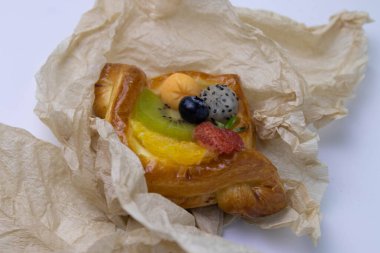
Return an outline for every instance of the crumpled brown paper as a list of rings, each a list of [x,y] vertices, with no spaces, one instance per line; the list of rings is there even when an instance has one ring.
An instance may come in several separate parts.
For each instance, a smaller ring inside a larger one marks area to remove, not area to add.
[[[285,183],[290,200],[289,208],[278,214],[255,220],[262,228],[290,227],[297,235],[308,234],[315,242],[320,236],[320,220],[319,205],[328,180],[327,169],[317,159],[318,135],[315,129],[346,114],[345,101],[352,96],[354,88],[363,77],[366,60],[366,42],[361,26],[370,20],[366,14],[344,12],[333,17],[328,25],[310,28],[273,13],[234,8],[226,1],[219,0],[205,1],[99,0],[91,11],[84,14],[73,35],[59,45],[37,75],[37,105],[34,111],[50,128],[62,145],[61,150],[49,144],[41,142],[22,131],[2,126],[0,144],[2,182],[0,186],[1,194],[0,244],[18,253],[23,250],[73,252],[111,252],[116,249],[123,252],[253,252],[230,243],[217,236],[196,229],[195,225],[202,223],[201,229],[213,233],[220,233],[223,216],[215,207],[193,210],[193,215],[157,194],[148,193],[141,165],[135,154],[120,142],[109,124],[93,117],[92,109],[94,84],[106,62],[135,64],[151,76],[178,70],[195,70],[213,73],[237,73],[240,77],[257,125],[258,147],[277,167]]]
[[[214,242],[213,249],[217,252],[254,252],[228,242],[219,237],[197,230],[194,226],[194,219],[189,213],[160,196],[132,191],[136,184],[126,183],[131,179],[144,179],[142,170],[128,170],[128,165],[138,161],[135,156],[131,159],[109,125],[105,127],[103,122],[97,122],[105,128],[101,134],[101,141],[106,142],[109,149],[103,152],[112,151],[112,159],[103,162],[107,164],[112,163],[112,169],[117,178],[115,182],[118,196],[122,196],[121,203],[144,227],[131,219],[125,230],[119,229],[116,226],[96,204],[96,200],[91,198],[89,194],[73,184],[72,180],[74,175],[63,157],[59,148],[51,144],[38,140],[25,131],[0,124],[0,191],[1,195],[0,204],[0,243],[2,252],[65,252],[110,253],[115,251],[132,253],[149,252],[165,253],[170,252],[209,252],[210,242]],[[119,162],[123,162],[120,167],[116,166]]]

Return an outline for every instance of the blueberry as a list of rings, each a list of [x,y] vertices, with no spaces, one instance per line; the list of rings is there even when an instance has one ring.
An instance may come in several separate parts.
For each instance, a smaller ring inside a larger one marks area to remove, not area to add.
[[[183,119],[190,123],[197,124],[198,124],[204,121],[208,118],[209,114],[209,109],[204,100],[196,96],[185,96],[180,102],[179,107],[179,111]]]

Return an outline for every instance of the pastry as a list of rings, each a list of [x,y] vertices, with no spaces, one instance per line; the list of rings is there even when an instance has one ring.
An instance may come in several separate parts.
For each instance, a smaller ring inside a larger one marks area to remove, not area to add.
[[[193,208],[216,204],[225,212],[250,218],[274,214],[287,206],[287,197],[276,168],[266,157],[255,149],[254,123],[251,118],[248,106],[242,90],[239,77],[233,74],[214,75],[192,71],[182,71],[164,74],[153,78],[147,78],[144,72],[135,66],[120,64],[106,64],[95,86],[94,112],[96,116],[103,118],[112,124],[121,141],[132,149],[140,159],[145,170],[145,176],[149,191],[161,194],[184,208]]]

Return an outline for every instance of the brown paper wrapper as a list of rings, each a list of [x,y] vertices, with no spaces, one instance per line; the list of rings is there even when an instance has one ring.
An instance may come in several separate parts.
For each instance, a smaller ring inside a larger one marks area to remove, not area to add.
[[[0,244],[13,252],[112,252],[116,249],[123,252],[254,252],[211,234],[220,234],[225,218],[216,206],[186,211],[158,194],[148,193],[142,166],[136,155],[127,147],[121,143],[108,123],[93,116],[94,84],[106,62],[132,64],[141,68],[150,76],[178,70],[193,70],[218,74],[234,73],[239,75],[257,125],[258,147],[277,167],[286,187],[290,201],[288,209],[273,216],[254,220],[263,228],[289,227],[298,235],[308,234],[315,243],[320,236],[320,202],[328,182],[327,168],[317,160],[318,134],[316,129],[347,114],[345,103],[353,94],[355,86],[363,79],[366,62],[366,40],[361,26],[370,20],[365,13],[344,12],[332,17],[329,24],[316,27],[308,27],[273,13],[234,8],[228,1],[191,1],[187,0],[165,1],[99,0],[91,10],[84,14],[73,35],[58,46],[37,75],[37,105],[34,111],[52,131],[61,144],[61,148],[39,141],[26,132],[2,125],[0,143],[1,161]]]

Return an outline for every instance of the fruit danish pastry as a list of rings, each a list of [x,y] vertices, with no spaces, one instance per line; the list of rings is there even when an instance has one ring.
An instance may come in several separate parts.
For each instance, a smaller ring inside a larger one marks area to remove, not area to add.
[[[287,199],[284,188],[276,169],[268,159],[254,148],[254,130],[247,103],[238,76],[233,74],[215,75],[191,71],[182,71],[163,75],[149,79],[143,71],[134,66],[122,64],[107,64],[102,71],[99,79],[95,86],[94,113],[99,117],[103,118],[112,124],[121,141],[132,149],[140,159],[145,169],[145,176],[149,191],[161,194],[184,208],[191,208],[217,204],[225,212],[250,218],[274,214],[287,206]]]

